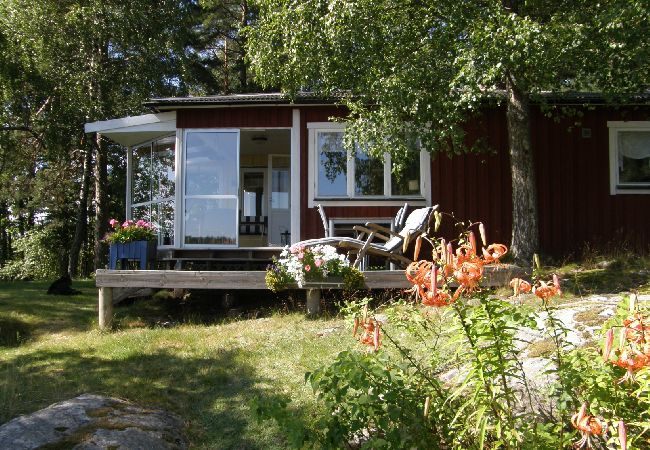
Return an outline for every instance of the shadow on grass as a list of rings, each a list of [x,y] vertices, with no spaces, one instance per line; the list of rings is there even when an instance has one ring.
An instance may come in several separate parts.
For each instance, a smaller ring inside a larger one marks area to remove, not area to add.
[[[31,327],[33,336],[66,331],[86,331],[92,329],[96,323],[96,315],[97,291],[92,281],[75,282],[74,287],[81,290],[83,294],[72,296],[63,296],[45,295],[50,282],[0,282],[0,314],[10,315],[17,317]]]
[[[0,424],[18,415],[32,412],[53,403],[85,393],[92,393],[124,398],[144,406],[166,409],[184,418],[194,448],[284,448],[284,443],[274,423],[256,423],[248,404],[254,399],[274,401],[279,396],[264,386],[271,386],[270,382],[259,377],[254,367],[247,363],[247,352],[243,350],[231,350],[217,351],[208,357],[186,358],[178,355],[178,349],[169,350],[160,350],[152,354],[135,355],[124,358],[104,359],[101,355],[89,356],[76,351],[37,351],[0,362]]]
[[[19,345],[23,342],[28,339],[32,331],[31,326],[24,321],[11,317],[0,317],[0,347],[14,347]]]

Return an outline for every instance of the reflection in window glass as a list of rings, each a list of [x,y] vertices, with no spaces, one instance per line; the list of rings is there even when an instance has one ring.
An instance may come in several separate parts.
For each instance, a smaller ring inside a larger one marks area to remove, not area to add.
[[[402,159],[396,168],[394,163],[391,172],[391,195],[395,196],[420,195],[420,153],[414,151],[409,153],[406,157]]]
[[[357,149],[355,155],[355,196],[380,196],[384,194],[384,162],[380,159],[371,157],[364,151]]]
[[[238,195],[238,133],[220,132],[192,132],[187,134],[186,143],[186,162],[185,171],[186,188],[185,195]]]
[[[618,160],[619,178],[619,183],[628,185],[632,189],[636,183],[645,185],[650,184],[650,132],[642,131],[623,131],[618,133],[619,139],[618,146],[619,156]]]
[[[151,145],[147,145],[134,149],[132,159],[133,172],[132,177],[132,203],[134,204],[147,202],[151,201]]]
[[[317,148],[319,161],[318,168],[318,196],[347,196],[347,153],[343,145],[343,132],[319,132],[317,135]]]
[[[174,245],[173,227],[174,218],[173,201],[175,189],[175,136],[170,136],[137,148],[133,150],[132,159],[132,174],[131,172],[132,194],[131,201],[132,205],[131,214],[132,219],[137,220],[141,219],[153,223],[157,228],[159,235],[159,245]]]
[[[208,244],[235,245],[237,241],[237,218],[233,213],[237,207],[237,199],[207,199],[187,198],[185,202],[185,244]]]
[[[152,159],[152,191],[153,199],[161,199],[174,197],[175,189],[175,174],[174,170],[175,156],[175,138],[171,137],[154,142],[153,146]]]
[[[150,205],[146,205],[142,206],[132,207],[132,219],[136,221],[139,220],[144,220],[148,222],[152,221],[150,210],[151,209]]]

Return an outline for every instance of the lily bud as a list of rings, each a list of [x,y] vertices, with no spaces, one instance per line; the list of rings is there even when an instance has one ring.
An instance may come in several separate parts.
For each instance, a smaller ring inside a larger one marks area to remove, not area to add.
[[[353,332],[353,337],[354,335],[355,337],[358,330],[359,324],[359,320],[356,316],[354,319]]]
[[[470,230],[468,238],[470,247],[473,254],[476,254],[477,247],[476,244],[476,239],[474,233],[471,231]]]
[[[487,241],[485,227],[483,223],[481,223],[483,222],[479,223],[479,232],[482,242],[483,245],[487,245]]]
[[[561,295],[562,293],[558,276],[555,274],[553,274],[553,283],[555,287],[557,290],[557,295]]]
[[[431,400],[429,396],[427,396],[425,400],[424,411],[424,416],[425,418],[428,417],[430,408],[430,400]]]
[[[614,330],[615,329],[611,328],[606,332],[604,346],[603,357],[606,361],[610,359],[609,358],[612,348],[614,336]]]
[[[638,298],[636,293],[631,293],[629,299],[629,301],[630,313],[633,314],[635,309]]]
[[[434,264],[433,264],[431,272],[431,289],[434,299],[437,293],[437,273],[438,269],[436,265]]]
[[[623,420],[618,421],[618,434],[621,447],[622,450],[627,450],[627,437],[626,428],[625,424]]]
[[[414,251],[414,260],[417,261],[420,252],[422,240],[422,235],[419,235],[416,240]]]
[[[374,350],[377,351],[379,347],[379,339],[380,327],[379,322],[375,321],[375,326],[374,330],[373,337]]]

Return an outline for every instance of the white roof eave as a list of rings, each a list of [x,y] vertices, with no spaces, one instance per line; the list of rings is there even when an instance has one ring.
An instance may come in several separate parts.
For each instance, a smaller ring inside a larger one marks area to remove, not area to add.
[[[176,130],[176,111],[150,114],[86,123],[84,129],[86,133],[98,133],[124,146],[132,146],[174,133]]]

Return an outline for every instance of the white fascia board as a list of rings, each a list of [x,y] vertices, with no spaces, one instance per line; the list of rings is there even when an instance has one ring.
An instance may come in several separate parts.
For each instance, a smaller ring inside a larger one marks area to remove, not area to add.
[[[176,111],[162,113],[141,115],[88,123],[85,124],[84,128],[86,133],[91,133],[95,132],[103,134],[107,132],[132,131],[139,129],[143,129],[147,127],[146,131],[161,131],[162,127],[174,132],[176,123]]]

